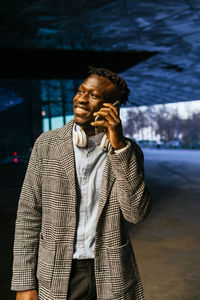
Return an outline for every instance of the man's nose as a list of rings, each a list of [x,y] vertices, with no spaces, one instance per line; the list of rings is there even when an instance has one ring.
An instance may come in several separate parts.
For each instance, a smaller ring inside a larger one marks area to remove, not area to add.
[[[83,103],[88,103],[88,101],[89,97],[87,93],[84,93],[80,95],[79,94],[77,98],[78,102]]]

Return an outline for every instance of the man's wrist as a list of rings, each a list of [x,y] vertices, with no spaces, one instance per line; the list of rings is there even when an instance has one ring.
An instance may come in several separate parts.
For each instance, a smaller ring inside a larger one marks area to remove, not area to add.
[[[125,139],[125,138],[118,143],[116,144],[118,145],[113,146],[114,151],[115,150],[119,150],[122,149],[126,147],[127,143]]]
[[[126,144],[124,143],[120,143],[119,146],[115,147],[113,147],[115,151],[116,150],[120,150],[126,147]]]

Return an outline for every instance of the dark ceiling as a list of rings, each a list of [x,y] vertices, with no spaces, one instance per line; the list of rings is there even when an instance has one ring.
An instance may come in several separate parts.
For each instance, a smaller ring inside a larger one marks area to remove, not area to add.
[[[36,1],[30,0],[1,0],[0,9],[0,55],[1,65],[6,62],[6,68],[1,68],[0,78],[81,78],[85,74],[86,66],[91,65],[112,67],[115,71],[120,72],[127,81],[131,91],[131,100],[138,105],[145,105],[194,100],[200,99],[200,0],[159,0],[155,1],[143,0],[139,1],[127,0],[110,1],[106,0],[96,0],[92,1],[86,0],[72,1],[56,0],[40,0]],[[36,60],[39,62],[37,66],[32,62]],[[47,60],[48,55],[52,55],[51,59]]]

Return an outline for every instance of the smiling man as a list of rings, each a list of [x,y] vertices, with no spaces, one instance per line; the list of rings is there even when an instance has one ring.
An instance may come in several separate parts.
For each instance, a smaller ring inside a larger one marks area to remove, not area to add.
[[[143,153],[137,144],[131,140],[124,137],[120,118],[118,105],[125,104],[128,99],[129,91],[125,82],[120,76],[104,68],[91,68],[89,77],[81,84],[73,100],[74,120],[59,129],[49,131],[40,135],[34,144],[21,192],[17,215],[14,246],[14,256],[12,286],[12,290],[17,291],[16,300],[82,300],[86,299],[139,300],[144,299],[143,290],[137,266],[125,222],[125,220],[134,224],[140,222],[149,214],[151,207],[151,201],[149,193],[144,181],[143,162]]]

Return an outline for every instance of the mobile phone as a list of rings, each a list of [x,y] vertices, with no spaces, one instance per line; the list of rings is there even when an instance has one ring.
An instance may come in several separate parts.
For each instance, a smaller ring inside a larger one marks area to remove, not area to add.
[[[120,107],[120,101],[119,100],[115,102],[113,104],[118,110]],[[95,121],[102,120],[104,120],[104,117],[100,116],[96,116]]]
[[[112,104],[118,109],[120,108],[120,101],[118,100]]]
[[[119,110],[120,106],[120,101],[118,100],[112,104]],[[95,119],[95,121],[101,120],[105,120],[105,118],[101,116],[96,116]],[[95,134],[97,134],[102,131],[100,129],[101,128],[97,127],[95,127]],[[100,128],[99,129],[99,130],[98,132],[98,128]]]

